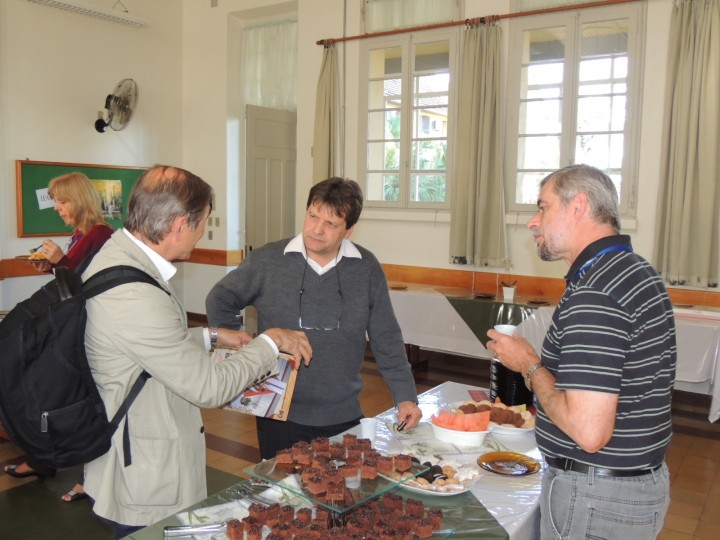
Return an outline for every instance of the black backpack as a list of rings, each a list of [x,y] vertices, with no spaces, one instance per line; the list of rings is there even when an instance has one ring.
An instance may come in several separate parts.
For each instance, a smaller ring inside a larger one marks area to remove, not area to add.
[[[132,266],[115,266],[101,271],[91,277],[83,284],[80,274],[61,267],[55,268],[55,278],[9,312],[0,324],[0,422],[12,440],[28,454],[46,466],[56,469],[87,463],[109,451],[112,436],[135,398],[150,375],[144,370],[135,382],[124,402],[110,422],[107,417],[106,411],[88,364],[84,340],[86,321],[86,300],[119,285],[134,282],[145,282],[163,288],[148,274]],[[131,458],[126,424],[124,441],[125,465],[129,465]]]

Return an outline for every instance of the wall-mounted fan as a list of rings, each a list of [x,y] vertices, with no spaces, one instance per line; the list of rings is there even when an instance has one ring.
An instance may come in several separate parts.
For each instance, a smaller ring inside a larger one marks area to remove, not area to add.
[[[136,107],[138,96],[138,88],[136,82],[132,79],[127,78],[120,81],[116,86],[112,93],[106,97],[105,106],[106,112],[100,111],[98,120],[95,123],[95,128],[99,133],[103,133],[108,126],[117,131],[124,129],[131,118]]]

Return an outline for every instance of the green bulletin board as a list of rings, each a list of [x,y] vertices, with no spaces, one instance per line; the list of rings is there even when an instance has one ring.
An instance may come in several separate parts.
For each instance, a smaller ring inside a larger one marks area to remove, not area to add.
[[[91,181],[109,181],[103,184],[114,186],[115,199],[122,202],[118,205],[122,210],[113,211],[113,201],[108,206],[106,220],[115,229],[120,228],[126,215],[130,191],[141,175],[147,169],[138,167],[122,167],[86,164],[17,160],[16,165],[17,203],[17,215],[18,237],[51,236],[66,236],[72,232],[59,216],[53,207],[42,208],[38,198],[52,178],[72,172],[83,172]],[[103,182],[96,182],[101,186]]]

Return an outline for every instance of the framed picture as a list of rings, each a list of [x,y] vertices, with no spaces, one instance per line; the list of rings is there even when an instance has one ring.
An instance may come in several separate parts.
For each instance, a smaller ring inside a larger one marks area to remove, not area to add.
[[[50,179],[73,172],[81,172],[88,177],[99,192],[106,221],[115,229],[122,226],[127,210],[130,191],[146,168],[70,163],[16,160],[17,219],[18,237],[42,237],[70,235],[72,231],[62,220],[54,209],[54,202],[48,195],[47,189]]]

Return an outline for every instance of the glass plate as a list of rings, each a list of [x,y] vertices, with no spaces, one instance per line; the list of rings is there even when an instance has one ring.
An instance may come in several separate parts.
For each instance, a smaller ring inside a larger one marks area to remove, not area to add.
[[[538,472],[541,468],[540,463],[526,455],[514,452],[490,452],[480,456],[477,461],[478,465],[484,469],[498,474],[514,476],[519,476],[532,474]]]
[[[304,487],[300,487],[300,482],[286,484],[282,483],[287,477],[298,473],[294,465],[284,465],[276,464],[275,459],[263,461],[243,470],[248,474],[263,480],[304,498],[314,504],[321,505],[337,513],[343,513],[362,504],[372,498],[382,494],[396,487],[402,481],[388,479],[379,475],[376,479],[362,479],[359,489],[345,489],[345,501],[338,501],[328,502],[315,497]],[[413,463],[410,472],[411,476],[416,476],[428,470],[428,467]]]

